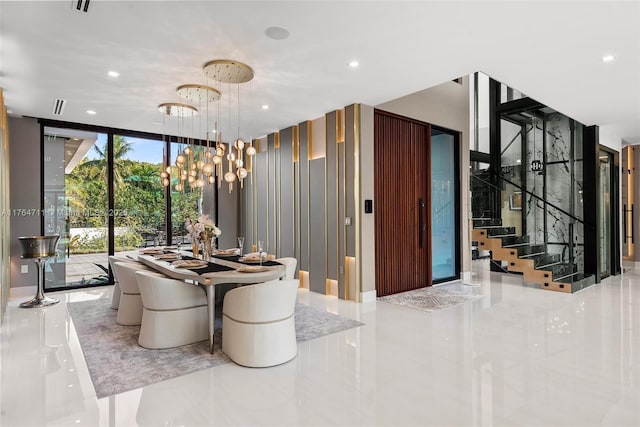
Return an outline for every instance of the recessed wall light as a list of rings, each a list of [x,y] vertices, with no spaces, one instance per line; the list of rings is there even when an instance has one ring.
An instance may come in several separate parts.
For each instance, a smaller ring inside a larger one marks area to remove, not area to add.
[[[359,67],[359,62],[356,60],[351,60],[353,61],[349,62],[349,66],[352,68],[356,68]]]
[[[95,115],[96,113],[96,111],[92,110],[87,110],[86,113],[91,115]]]
[[[267,104],[263,105],[262,104],[262,108],[263,110],[267,110],[269,109],[269,105],[265,105]]]
[[[120,76],[120,73],[116,71],[112,70],[107,72],[110,77],[112,77],[116,78]]]
[[[615,56],[610,54],[602,57],[602,61],[605,62],[611,62],[615,60]]]
[[[516,161],[517,163],[521,163],[521,159],[517,159]]]

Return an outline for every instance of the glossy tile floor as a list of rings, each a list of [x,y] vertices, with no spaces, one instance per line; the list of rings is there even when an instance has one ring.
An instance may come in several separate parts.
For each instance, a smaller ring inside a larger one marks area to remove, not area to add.
[[[180,425],[197,426],[222,425],[477,425],[535,426],[640,425],[640,269],[632,270],[575,294],[569,295],[523,287],[519,277],[489,273],[485,260],[474,263],[480,287],[470,287],[455,283],[444,286],[483,296],[454,307],[430,313],[379,302],[360,305],[301,291],[299,301],[362,321],[367,325],[300,344],[298,357],[285,365],[263,369],[250,369],[228,364],[103,399],[97,399],[65,303],[85,299],[110,297],[110,287],[55,293],[64,302],[44,310],[18,309],[17,304],[25,298],[11,300],[0,336],[1,374],[0,405],[2,426],[84,425],[91,426]]]

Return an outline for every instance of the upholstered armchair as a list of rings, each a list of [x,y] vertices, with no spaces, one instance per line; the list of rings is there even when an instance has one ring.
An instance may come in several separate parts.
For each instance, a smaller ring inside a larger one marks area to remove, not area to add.
[[[137,263],[133,260],[122,256],[111,255],[109,258],[109,263],[111,267],[111,271],[113,272],[114,280],[114,286],[112,296],[111,308],[117,310],[118,310],[120,301],[121,291],[113,263],[120,262]],[[141,268],[144,268],[141,263]]]
[[[208,330],[207,301],[205,292],[199,286],[163,276],[157,275],[151,272],[139,271],[135,273],[140,292],[143,308],[141,327],[138,342],[140,346],[151,349],[159,349],[175,347],[202,341],[208,339]]]
[[[121,262],[117,261],[113,263],[114,275],[117,278],[121,292],[116,322],[121,325],[140,325],[142,318],[142,303],[135,275],[135,271],[148,271],[148,269],[139,263],[135,262]],[[160,275],[158,272],[152,274]]]
[[[299,282],[296,278],[291,280],[276,280],[253,285],[243,286],[231,290],[226,294],[223,305],[223,327],[222,350],[237,364],[249,367],[267,367],[284,363],[294,358],[297,353],[297,347],[294,316]]]
[[[295,275],[297,263],[297,259],[292,257],[283,257],[285,258],[281,258],[274,260],[286,266],[286,275],[284,279],[286,280],[290,280],[295,278]]]

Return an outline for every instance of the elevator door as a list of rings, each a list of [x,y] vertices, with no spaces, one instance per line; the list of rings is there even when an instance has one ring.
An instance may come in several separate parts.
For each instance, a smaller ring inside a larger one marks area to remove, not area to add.
[[[374,120],[375,184],[375,198],[377,206],[375,218],[376,240],[376,289],[378,297],[423,287],[431,285],[431,243],[430,156],[431,125],[376,110]]]

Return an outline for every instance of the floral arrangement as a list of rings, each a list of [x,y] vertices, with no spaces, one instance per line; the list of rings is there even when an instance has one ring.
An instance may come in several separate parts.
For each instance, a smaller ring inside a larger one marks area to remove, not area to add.
[[[204,240],[213,238],[221,235],[221,231],[207,215],[201,215],[196,222],[192,222],[189,218],[185,222],[185,227],[187,231],[191,236],[193,240]]]

